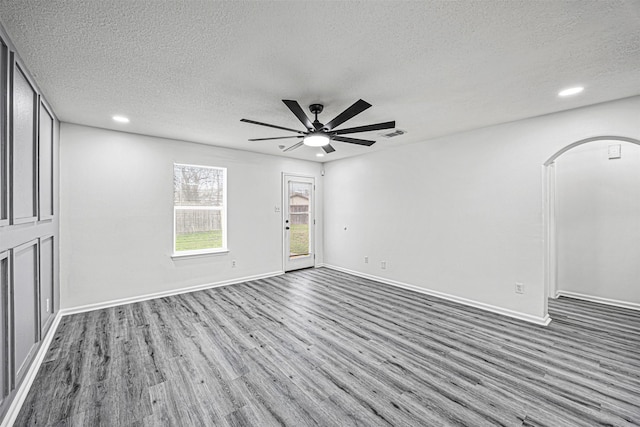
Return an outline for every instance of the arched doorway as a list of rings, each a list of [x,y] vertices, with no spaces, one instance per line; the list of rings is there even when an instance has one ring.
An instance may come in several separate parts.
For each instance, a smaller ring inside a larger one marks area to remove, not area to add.
[[[605,221],[615,221],[619,220],[611,215],[611,211],[614,207],[603,205],[594,209],[585,208],[583,216],[579,211],[580,203],[575,200],[567,201],[564,194],[560,194],[565,207],[562,212],[558,213],[558,207],[562,205],[558,200],[558,173],[560,169],[556,170],[556,160],[561,167],[564,159],[559,159],[563,154],[585,144],[592,143],[590,147],[598,146],[599,150],[605,148],[604,161],[616,161],[615,154],[607,152],[607,144],[614,149],[616,145],[628,146],[632,147],[636,159],[640,158],[637,154],[640,149],[640,140],[632,138],[616,136],[600,136],[577,141],[558,151],[544,163],[545,177],[545,239],[546,243],[545,272],[546,296],[554,298],[559,294],[580,298],[581,292],[571,292],[560,289],[567,284],[567,271],[576,271],[575,265],[571,265],[571,257],[565,256],[571,247],[566,244],[569,236],[577,236],[581,238],[572,243],[575,250],[590,250],[599,249],[603,252],[602,242],[609,243],[614,237],[607,236],[607,232],[612,228],[606,226]],[[607,198],[597,197],[610,191],[615,197],[616,188],[609,189],[601,187],[611,184],[604,181],[601,183],[597,182],[597,174],[579,183],[590,187],[582,189],[593,193],[586,198],[606,204]],[[605,268],[595,269],[594,265],[587,261],[589,257],[585,257],[582,261],[584,265],[583,279],[588,282],[590,272],[606,273],[607,268],[615,268],[612,261],[613,253],[606,253],[605,256],[594,256],[598,262],[606,264]],[[586,285],[583,297],[588,294],[591,300],[636,308],[640,307],[640,305],[631,303],[625,305],[625,301],[612,297],[608,297],[606,293],[598,295],[598,291]],[[567,215],[562,215],[567,211],[566,206],[570,206],[574,211],[580,213],[577,218],[589,220],[593,220],[592,229],[589,228],[589,224],[577,224],[569,233],[565,227],[568,222]],[[570,154],[585,153],[593,158],[584,147],[574,151]],[[577,233],[586,231],[585,235],[590,233],[595,237],[590,240]],[[637,198],[633,203],[630,208],[638,210]],[[559,269],[559,255],[562,259],[563,267]],[[600,188],[593,186],[594,182],[601,184]],[[560,190],[566,194],[566,185],[564,191],[561,185]],[[611,295],[615,296],[615,290],[611,289]],[[562,283],[558,282],[560,272]],[[639,228],[635,224],[635,234]],[[633,182],[637,183],[639,179],[635,178]],[[560,234],[558,227],[563,227]],[[581,158],[589,158],[584,154]],[[638,250],[638,244],[633,249]],[[618,194],[617,202],[621,199]],[[567,173],[565,168],[562,173]],[[590,248],[589,243],[594,243]],[[561,184],[567,184],[565,180]],[[603,164],[601,159],[597,160]],[[610,276],[615,277],[615,273]]]

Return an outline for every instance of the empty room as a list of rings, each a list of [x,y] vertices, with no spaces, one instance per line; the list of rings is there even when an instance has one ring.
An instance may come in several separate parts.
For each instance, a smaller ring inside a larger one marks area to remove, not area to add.
[[[567,1],[360,1],[0,0],[0,426],[640,426],[640,4],[637,0]]]

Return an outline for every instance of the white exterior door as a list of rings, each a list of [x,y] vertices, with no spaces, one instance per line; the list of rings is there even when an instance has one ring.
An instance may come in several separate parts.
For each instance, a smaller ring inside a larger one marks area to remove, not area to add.
[[[315,187],[314,178],[283,174],[283,208],[284,252],[284,270],[288,271],[315,266],[315,247],[314,243],[315,225],[315,212],[314,193]]]

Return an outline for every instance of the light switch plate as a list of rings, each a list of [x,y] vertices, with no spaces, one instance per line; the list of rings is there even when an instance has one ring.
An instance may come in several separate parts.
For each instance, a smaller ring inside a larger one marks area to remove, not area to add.
[[[608,148],[608,158],[611,159],[620,159],[621,157],[621,145],[617,144],[618,145],[610,145]]]

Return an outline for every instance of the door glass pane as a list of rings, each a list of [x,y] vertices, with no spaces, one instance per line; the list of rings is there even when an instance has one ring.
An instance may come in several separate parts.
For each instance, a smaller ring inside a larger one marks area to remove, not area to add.
[[[311,184],[301,182],[289,181],[289,209],[290,231],[289,236],[290,258],[296,257],[305,256],[310,255],[310,206]]]

